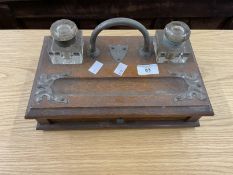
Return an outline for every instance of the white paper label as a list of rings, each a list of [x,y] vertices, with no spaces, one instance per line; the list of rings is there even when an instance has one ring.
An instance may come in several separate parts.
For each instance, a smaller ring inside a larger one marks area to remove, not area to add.
[[[150,64],[148,65],[137,65],[138,76],[139,75],[146,75],[159,74],[159,72],[158,65],[156,64]]]
[[[115,70],[114,69],[114,73],[120,76],[122,76],[124,72],[127,68],[127,65],[122,63],[119,63]]]
[[[100,69],[101,69],[103,65],[104,64],[98,61],[95,61],[93,65],[90,67],[88,71],[94,74],[97,74]]]

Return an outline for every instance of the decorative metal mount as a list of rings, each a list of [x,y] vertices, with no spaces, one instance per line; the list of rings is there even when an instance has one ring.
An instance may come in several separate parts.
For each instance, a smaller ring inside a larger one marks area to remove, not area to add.
[[[189,74],[182,72],[175,73],[171,72],[169,72],[172,76],[183,78],[186,83],[188,86],[188,88],[185,92],[178,95],[174,98],[174,101],[179,102],[177,101],[182,101],[187,99],[188,100],[193,100],[191,99],[196,98],[200,100],[204,100],[207,99],[207,95],[204,89],[200,79],[196,73],[190,74]]]
[[[68,103],[68,99],[66,97],[59,95],[55,95],[51,87],[54,83],[55,80],[62,78],[68,77],[70,75],[66,73],[61,73],[59,74],[41,74],[37,82],[37,85],[34,96],[36,102],[40,103],[43,99],[43,97],[47,97],[47,100],[52,102],[63,103]]]
[[[110,53],[112,57],[115,61],[120,62],[123,60],[127,53],[128,49],[128,45],[123,45],[117,44],[119,45],[109,45],[109,47]]]

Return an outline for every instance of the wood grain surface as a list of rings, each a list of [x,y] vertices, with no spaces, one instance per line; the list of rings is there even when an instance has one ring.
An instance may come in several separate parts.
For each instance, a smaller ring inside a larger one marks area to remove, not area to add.
[[[0,174],[65,174],[118,175],[131,174],[135,175],[150,174],[209,174],[213,175],[220,174],[233,174],[233,168],[233,56],[233,31],[192,31],[191,40],[202,75],[215,113],[214,117],[204,117],[201,121],[201,127],[195,128],[163,129],[136,129],[114,130],[105,130],[45,131],[35,131],[36,122],[32,120],[25,120],[24,117],[39,56],[44,35],[48,35],[50,31],[44,30],[29,30],[27,31],[9,30],[0,32],[0,118]],[[129,30],[127,31],[104,31],[100,35],[139,35],[137,31]],[[90,31],[84,31],[84,35],[90,35]],[[150,34],[154,34],[153,30]]]

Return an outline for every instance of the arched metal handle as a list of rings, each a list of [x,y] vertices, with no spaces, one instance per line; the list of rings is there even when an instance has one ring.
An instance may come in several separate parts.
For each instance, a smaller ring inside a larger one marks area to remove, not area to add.
[[[144,38],[144,44],[143,48],[140,49],[139,52],[142,57],[147,57],[151,55],[150,48],[150,38],[149,34],[147,30],[142,24],[135,20],[128,18],[113,18],[103,22],[96,27],[92,33],[90,39],[90,47],[89,54],[92,58],[96,58],[99,54],[100,53],[98,49],[96,47],[96,40],[99,33],[103,30],[111,27],[120,25],[121,26],[126,26],[135,28],[139,30],[142,34]]]

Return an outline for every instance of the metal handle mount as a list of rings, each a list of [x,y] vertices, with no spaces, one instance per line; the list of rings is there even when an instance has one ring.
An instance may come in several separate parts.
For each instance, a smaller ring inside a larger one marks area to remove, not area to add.
[[[128,18],[113,18],[103,22],[96,27],[92,33],[90,39],[90,47],[89,54],[91,58],[95,58],[99,56],[100,52],[98,48],[96,48],[96,40],[98,35],[102,30],[115,26],[126,26],[135,28],[139,30],[142,34],[144,38],[144,44],[143,48],[139,49],[139,52],[140,56],[145,57],[149,57],[151,54],[150,43],[150,38],[149,34],[147,30],[142,24],[135,20]]]

